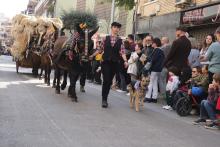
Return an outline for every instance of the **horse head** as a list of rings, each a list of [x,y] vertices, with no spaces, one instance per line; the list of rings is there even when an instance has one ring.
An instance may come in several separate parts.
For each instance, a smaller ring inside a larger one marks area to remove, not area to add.
[[[99,27],[98,27],[93,30],[88,31],[87,29],[88,32],[84,31],[78,31],[79,35],[79,38],[77,42],[77,47],[80,53],[85,52],[85,48],[86,50],[87,48],[88,52],[92,50],[94,45],[94,43],[92,39],[92,36],[98,31]]]

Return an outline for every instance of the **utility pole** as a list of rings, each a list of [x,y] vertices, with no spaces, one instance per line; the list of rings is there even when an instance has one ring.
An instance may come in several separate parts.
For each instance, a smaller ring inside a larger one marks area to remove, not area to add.
[[[134,17],[133,21],[134,19],[133,23],[134,21],[133,26],[133,30],[134,40],[138,39],[137,38],[136,34],[137,36],[136,32],[137,34],[137,13],[139,4],[139,0],[137,0],[135,1],[134,14],[133,19]]]
[[[115,0],[112,0],[112,4],[111,13],[110,25],[108,26],[111,26],[111,23],[114,22],[114,18],[115,10]],[[111,28],[109,32],[111,35]]]

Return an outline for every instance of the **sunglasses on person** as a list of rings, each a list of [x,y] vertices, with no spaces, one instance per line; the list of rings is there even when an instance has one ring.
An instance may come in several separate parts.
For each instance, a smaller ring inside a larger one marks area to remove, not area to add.
[[[198,71],[192,71],[192,73],[196,73]]]

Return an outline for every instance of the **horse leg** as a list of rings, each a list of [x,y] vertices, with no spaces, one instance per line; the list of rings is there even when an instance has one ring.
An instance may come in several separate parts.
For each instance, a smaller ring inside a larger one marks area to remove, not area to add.
[[[47,85],[50,86],[50,77],[51,71],[51,67],[52,66],[48,65],[47,70],[48,70],[47,75]]]
[[[87,62],[83,62],[85,63],[82,63],[81,67],[82,65],[82,71],[80,75],[80,91],[84,93],[85,91],[85,87],[84,89],[87,75],[88,67],[89,69],[89,64]]]
[[[80,74],[78,73],[80,72],[70,71],[69,74],[70,82],[70,86],[68,92],[68,96],[70,96],[72,100],[73,101],[78,102],[78,100],[75,89],[76,85],[76,83]]]
[[[56,69],[56,78],[57,82],[56,85],[57,83],[56,88],[56,93],[59,94],[60,94],[60,68],[58,66]]]
[[[20,72],[19,71],[19,62],[17,60],[16,65],[16,73]]]
[[[47,66],[44,66],[45,73],[44,80],[45,85],[46,84],[48,80],[47,76],[48,72]]]
[[[66,88],[67,82],[67,74],[68,74],[67,70],[64,70],[63,79],[63,81],[61,85],[61,90],[64,90]]]
[[[52,89],[53,88],[57,87],[56,86],[56,79],[57,81],[56,76],[56,66],[54,69],[54,76]]]
[[[42,78],[43,72],[43,67],[41,67],[40,75],[39,76],[39,80],[43,79]]]
[[[35,65],[33,65],[33,67],[32,72],[34,76],[38,76],[38,67]]]

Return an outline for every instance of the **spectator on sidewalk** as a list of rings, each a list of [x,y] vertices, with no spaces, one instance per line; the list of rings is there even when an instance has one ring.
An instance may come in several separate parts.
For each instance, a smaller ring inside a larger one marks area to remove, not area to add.
[[[197,42],[195,38],[190,38],[192,37],[188,38],[190,40],[191,44],[191,51],[189,56],[188,57],[189,66],[192,68],[196,67],[200,67],[201,65],[199,57],[200,56],[200,52],[197,48]]]
[[[207,35],[203,43],[203,46],[200,52],[200,57],[203,56],[205,56],[208,50],[208,49],[213,42],[215,42],[215,36],[212,34],[208,34],[210,35]],[[209,61],[205,61],[207,62],[201,62],[202,65],[208,65],[209,63]]]
[[[217,124],[215,123],[216,119],[216,104],[218,99],[220,95],[220,74],[218,73],[213,75],[213,80],[212,84],[209,85],[208,93],[208,97],[207,100],[203,100],[201,103],[200,110],[200,118],[192,123],[196,124],[200,124],[206,122],[207,119],[211,119],[211,123],[205,126],[206,128],[215,129],[217,128]]]
[[[133,81],[137,80],[138,72],[137,62],[139,59],[142,53],[141,54],[143,46],[142,43],[137,43],[135,47],[135,51],[133,52],[132,53],[128,61],[129,66],[128,67],[127,73],[130,74],[131,78],[131,81]]]
[[[209,61],[209,83],[211,83],[213,81],[212,78],[215,73],[220,73],[220,27],[218,27],[215,33],[216,39],[217,37],[217,42],[212,43],[208,49],[207,54],[206,52],[205,56],[201,56],[201,61]]]
[[[159,38],[154,38],[153,41],[152,46],[154,49],[152,53],[151,59],[150,60],[151,64],[150,71],[150,82],[148,88],[148,92],[146,94],[144,101],[151,103],[149,102],[157,103],[158,93],[158,79],[162,70],[164,61],[164,54],[162,50],[160,49],[161,45],[161,42]]]
[[[208,49],[213,42],[215,42],[215,36],[212,34],[208,34],[210,35],[207,35],[203,43],[202,50],[201,48],[200,55],[203,56],[204,56],[208,50]]]
[[[135,47],[136,45],[134,39],[134,35],[130,34],[130,36],[129,34],[127,39],[130,45],[130,46],[132,52],[135,51]]]
[[[188,57],[190,53],[191,49],[191,44],[190,42],[185,35],[186,33],[186,28],[180,27],[179,26],[176,30],[176,36],[177,38],[173,43],[171,47],[171,50],[168,55],[165,62],[165,66],[168,68],[173,66],[175,67],[179,70],[179,74],[177,75],[180,75],[182,69],[188,65]]]
[[[177,90],[180,83],[179,78],[177,75],[178,71],[178,69],[174,67],[171,67],[168,69],[169,73],[168,81],[166,87],[166,101],[167,105],[165,106],[163,106],[163,108],[168,110],[172,110],[173,104],[173,98],[176,90]]]
[[[162,71],[159,77],[159,87],[160,93],[163,98],[165,98],[166,93],[166,89],[167,79],[168,72],[166,67],[163,67]],[[164,62],[166,59],[168,54],[169,54],[171,47],[171,45],[169,43],[169,38],[167,37],[162,37],[161,41],[162,45],[161,50],[163,50],[165,58]]]
[[[120,89],[119,89],[115,91],[122,92],[127,92],[127,85],[130,84],[131,80],[131,78],[130,76],[127,72],[128,67],[125,67],[124,65],[124,61],[122,57],[120,59],[119,77],[120,77]],[[126,58],[129,59],[131,55],[131,48],[130,44],[126,39],[124,42],[124,46],[125,50]]]
[[[151,35],[149,35],[145,37],[143,41],[143,47],[144,47],[142,51],[143,51],[143,52],[146,56],[150,56],[152,54],[153,50],[154,50],[152,46],[153,36]]]

